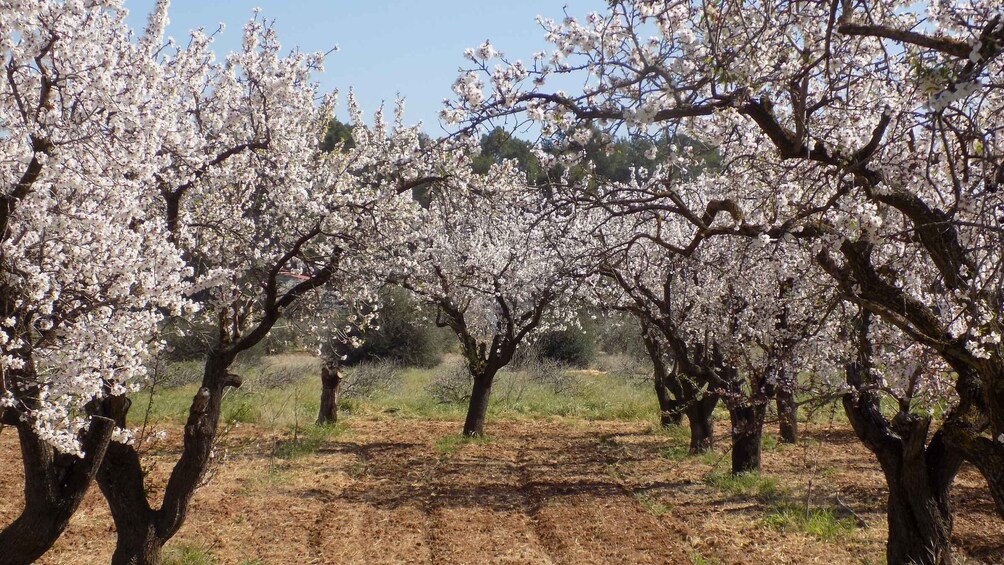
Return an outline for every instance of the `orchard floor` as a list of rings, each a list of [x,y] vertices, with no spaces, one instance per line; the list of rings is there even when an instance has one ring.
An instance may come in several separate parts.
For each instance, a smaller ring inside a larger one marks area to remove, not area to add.
[[[682,434],[657,432],[644,422],[491,420],[488,441],[455,442],[458,423],[400,419],[350,420],[345,427],[299,452],[285,450],[268,431],[246,424],[231,430],[224,439],[225,453],[210,482],[197,493],[187,523],[167,548],[173,563],[361,563],[539,563],[544,564],[621,563],[883,563],[885,528],[883,482],[873,459],[844,425],[809,425],[804,430],[805,443],[794,446],[773,446],[765,452],[763,476],[776,478],[778,493],[771,499],[726,490],[711,477],[728,469],[727,452],[697,458],[681,457]],[[1004,563],[1004,522],[997,518],[981,478],[967,466],[952,491],[957,512],[954,542],[967,563]],[[90,564],[108,562],[114,541],[113,526],[101,495],[94,487],[64,535],[41,563]],[[867,525],[821,537],[770,519],[780,497],[796,507],[829,508],[842,517],[852,509]],[[22,481],[15,436],[9,428],[0,433],[0,524],[9,523],[20,507]],[[148,455],[152,491],[159,492],[178,450],[178,435],[173,435]]]

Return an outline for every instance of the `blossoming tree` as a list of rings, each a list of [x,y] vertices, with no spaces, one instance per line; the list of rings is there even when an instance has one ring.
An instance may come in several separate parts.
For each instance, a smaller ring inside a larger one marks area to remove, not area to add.
[[[974,464],[987,480],[999,511],[1004,513],[1004,350],[1001,345],[1001,221],[1004,154],[999,146],[1004,95],[999,80],[1004,49],[1004,23],[998,2],[983,0],[918,4],[888,0],[813,2],[614,1],[606,13],[589,15],[585,20],[541,21],[554,50],[537,55],[530,64],[504,58],[489,43],[470,53],[474,66],[455,83],[458,98],[443,111],[446,120],[468,120],[472,127],[497,116],[520,112],[540,121],[545,132],[568,134],[586,122],[608,132],[624,128],[643,133],[656,126],[706,142],[723,153],[723,166],[718,183],[733,190],[720,204],[731,209],[732,221],[717,225],[704,221],[704,209],[675,204],[675,212],[693,224],[693,242],[724,234],[754,237],[767,233],[775,239],[785,233],[816,242],[812,257],[847,301],[861,306],[938,355],[957,375],[949,414],[925,447],[899,453],[917,456],[886,468],[886,476],[921,501],[948,487],[954,474],[943,458],[931,456],[947,447]],[[925,536],[911,539],[890,529],[889,562],[949,562],[950,550],[942,538]],[[937,503],[908,508],[895,499],[898,488],[890,490],[890,511],[921,524],[935,518]],[[547,88],[553,75],[576,74],[584,90],[570,94]],[[667,188],[663,202],[674,202],[675,189]],[[906,440],[894,433],[891,442],[902,447]]]
[[[493,165],[485,176],[457,168],[455,174],[435,188],[429,205],[415,233],[416,248],[406,269],[399,273],[397,282],[437,309],[437,324],[455,332],[474,383],[463,431],[466,436],[482,436],[493,381],[498,371],[510,362],[518,347],[547,325],[561,324],[567,311],[558,306],[571,299],[579,272],[578,256],[562,244],[561,224],[547,220],[556,213],[542,191],[527,184],[525,173],[518,171],[513,161]]]
[[[157,70],[131,36],[118,3],[38,2],[0,9],[0,45],[6,77],[0,84],[0,299],[0,395],[3,422],[17,428],[25,479],[25,507],[20,516],[0,533],[0,563],[30,563],[48,549],[67,524],[103,460],[110,441],[126,441],[129,433],[106,418],[88,415],[85,408],[96,400],[130,391],[142,380],[157,326],[164,314],[182,314],[187,308],[182,292],[186,268],[162,223],[153,220],[147,206],[157,165],[161,160],[157,108],[150,95],[160,80]]]
[[[380,114],[370,129],[350,98],[350,107],[355,120],[354,147],[345,151],[323,152],[319,147],[331,115],[333,97],[320,98],[309,74],[320,69],[321,56],[296,53],[283,57],[274,31],[256,15],[244,28],[242,49],[217,62],[210,49],[211,38],[196,30],[185,47],[161,44],[159,33],[166,19],[167,2],[161,2],[151,18],[152,40],[145,44],[149,55],[160,67],[162,78],[152,95],[161,124],[162,143],[153,176],[154,198],[149,201],[149,215],[180,249],[193,275],[190,297],[201,307],[195,320],[213,325],[216,335],[206,346],[201,384],[191,403],[184,431],[182,452],[167,481],[159,508],[150,504],[140,457],[133,444],[113,444],[96,479],[112,510],[118,537],[113,563],[159,563],[162,545],[182,526],[191,500],[211,461],[225,388],[241,386],[241,379],[229,370],[238,355],[263,340],[288,309],[305,301],[322,301],[369,291],[359,269],[369,243],[411,223],[409,198],[399,198],[421,170],[417,128],[387,125]],[[127,394],[112,394],[93,407],[91,412],[113,419],[121,427],[126,427],[130,404]]]

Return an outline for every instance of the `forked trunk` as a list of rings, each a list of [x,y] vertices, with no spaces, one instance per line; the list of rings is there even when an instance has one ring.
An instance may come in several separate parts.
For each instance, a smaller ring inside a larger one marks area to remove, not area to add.
[[[469,437],[475,437],[484,435],[484,427],[494,375],[494,373],[485,373],[474,376],[473,386],[468,409],[463,430],[463,435]]]
[[[221,409],[223,391],[226,386],[239,386],[239,379],[226,372],[234,358],[234,354],[213,352],[207,356],[202,386],[193,398],[186,426],[182,454],[172,472],[165,489],[163,503],[157,511],[150,508],[146,493],[143,471],[138,454],[132,445],[112,444],[98,475],[97,481],[109,505],[118,535],[112,561],[113,565],[158,565],[161,561],[162,549],[184,523],[191,498],[202,480],[209,465]],[[130,403],[125,397],[108,397],[101,405],[102,413],[114,417],[120,426],[124,426]]]
[[[960,454],[946,447],[944,430],[940,430],[933,435],[929,444],[925,445],[930,425],[930,418],[900,411],[890,423],[880,412],[878,399],[862,385],[866,377],[859,366],[852,364],[847,368],[847,382],[858,391],[844,395],[843,405],[857,436],[876,456],[883,470],[889,490],[887,509],[888,532],[887,549],[887,562],[892,565],[949,565],[953,562],[951,550],[952,517],[949,502],[950,487],[962,461]]]
[[[317,422],[318,425],[332,425],[337,423],[340,386],[343,377],[337,368],[326,363],[321,367],[321,380],[322,388],[319,411]]]
[[[18,517],[0,532],[0,565],[20,565],[34,562],[52,546],[62,533],[84,497],[104,457],[114,429],[114,422],[106,418],[92,417],[90,425],[81,442],[84,458],[58,453],[35,433],[30,424],[19,419],[10,423],[18,430],[25,480],[25,507]]]

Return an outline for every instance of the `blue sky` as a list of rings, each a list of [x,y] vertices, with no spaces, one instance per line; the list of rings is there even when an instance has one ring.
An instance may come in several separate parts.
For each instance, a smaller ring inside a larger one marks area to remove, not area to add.
[[[406,98],[406,120],[411,123],[422,121],[426,132],[436,135],[442,132],[437,117],[443,98],[452,96],[451,87],[460,66],[464,65],[463,50],[489,40],[509,57],[529,60],[532,53],[545,47],[542,31],[535,21],[537,14],[561,20],[567,0],[509,0],[502,2],[481,0],[172,0],[169,13],[171,22],[167,33],[180,41],[194,28],[203,27],[212,32],[221,21],[227,27],[215,44],[220,55],[240,46],[241,29],[255,7],[261,7],[263,16],[273,20],[284,48],[298,47],[305,51],[326,51],[337,45],[341,49],[327,58],[324,73],[316,77],[323,90],[354,88],[368,117],[383,99],[390,103],[400,94]],[[129,21],[139,32],[156,0],[124,0],[130,12]],[[577,0],[567,8],[569,14],[578,17],[604,8],[604,0]]]

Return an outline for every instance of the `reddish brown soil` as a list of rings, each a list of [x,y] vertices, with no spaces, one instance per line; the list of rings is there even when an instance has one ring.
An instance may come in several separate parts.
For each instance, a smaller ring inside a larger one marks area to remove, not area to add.
[[[219,563],[540,563],[544,564],[619,563],[747,563],[882,563],[885,531],[883,481],[872,458],[845,427],[808,426],[806,445],[782,447],[765,452],[764,474],[774,476],[802,503],[837,508],[836,496],[866,521],[868,525],[829,543],[806,533],[777,531],[763,524],[767,503],[722,492],[704,482],[712,464],[693,459],[671,460],[659,455],[674,443],[665,436],[650,433],[644,423],[565,421],[502,421],[490,423],[491,442],[464,444],[451,453],[436,448],[438,440],[459,430],[457,422],[395,421],[351,421],[347,431],[326,441],[315,453],[288,461],[269,458],[273,443],[267,431],[248,426],[232,431],[226,440],[226,457],[209,484],[197,493],[188,522],[168,547],[194,546],[214,556]],[[954,542],[967,559],[976,562],[1004,562],[1004,522],[997,517],[980,476],[965,468],[953,490],[957,512]],[[42,563],[89,564],[107,562],[114,543],[113,525],[99,492],[93,488],[63,537]],[[22,481],[15,436],[6,429],[0,437],[0,524],[9,523],[20,507]],[[149,455],[151,491],[158,492],[177,453],[177,436],[172,436],[158,453]],[[719,469],[728,468],[727,455],[723,452]]]

